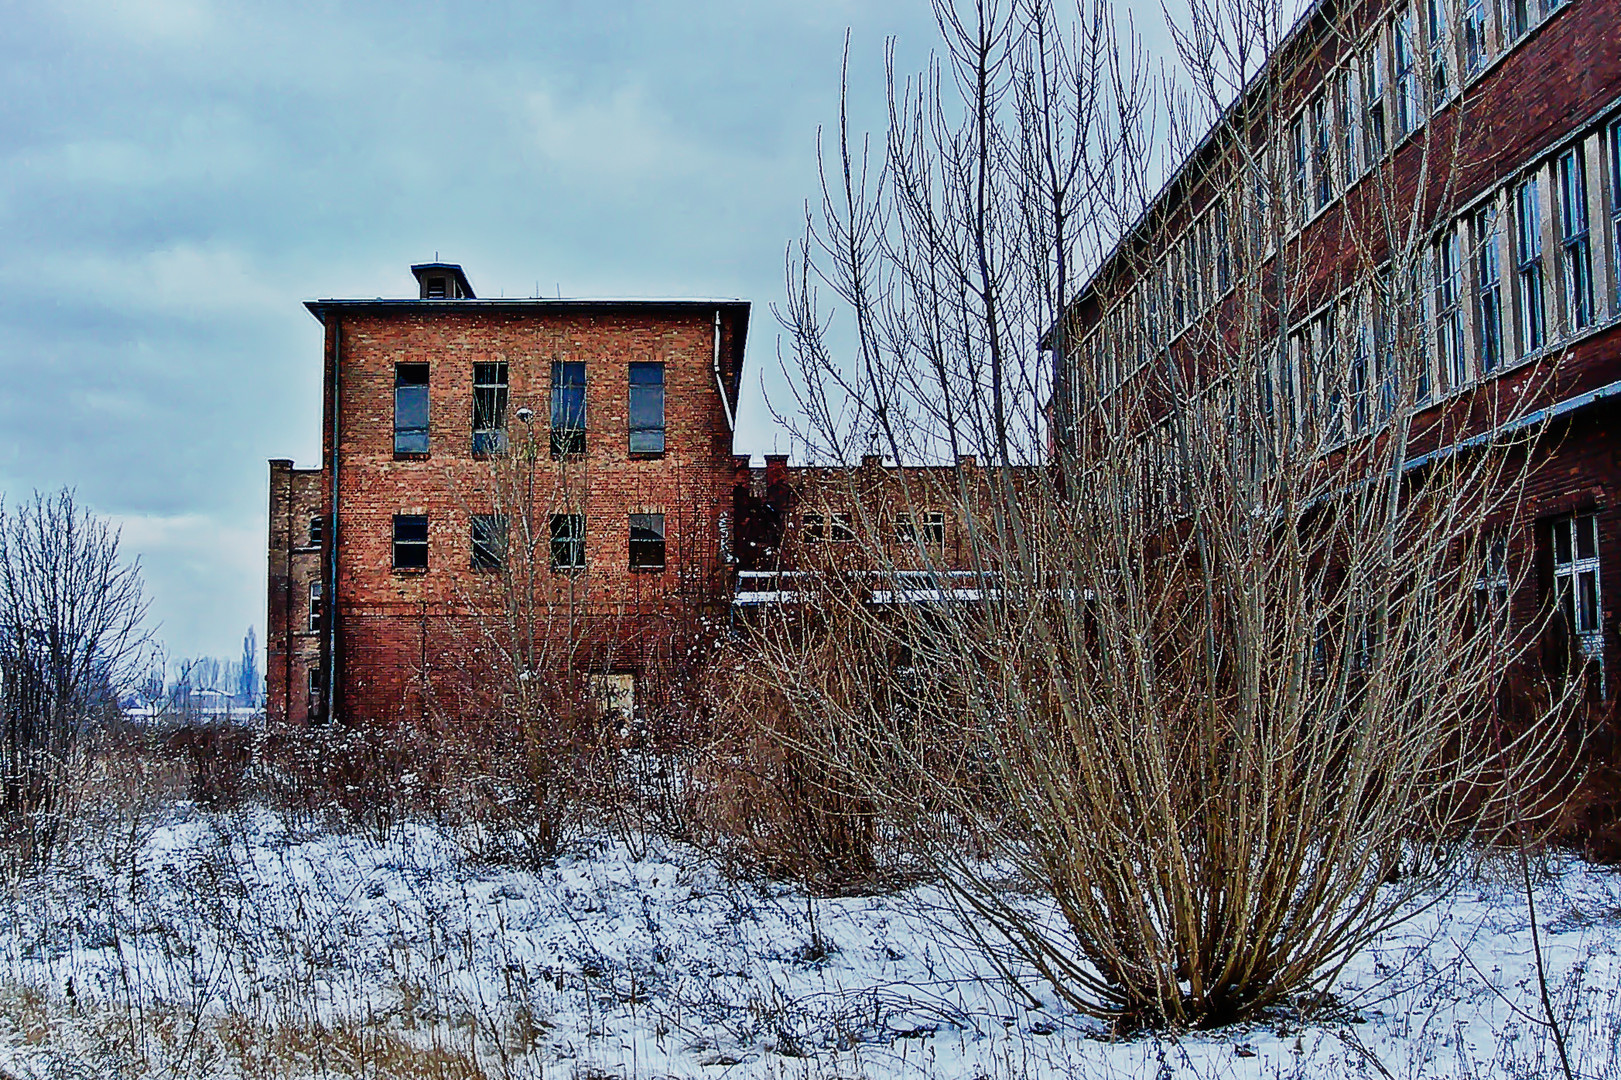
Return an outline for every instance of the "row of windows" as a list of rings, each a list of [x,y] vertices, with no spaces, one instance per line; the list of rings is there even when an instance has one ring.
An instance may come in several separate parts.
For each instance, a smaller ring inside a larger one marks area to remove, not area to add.
[[[554,459],[585,453],[586,446],[586,363],[562,360],[551,365],[549,448]],[[631,454],[662,454],[665,449],[664,365],[660,362],[631,362],[628,366],[628,445]],[[501,451],[506,445],[509,374],[506,362],[480,362],[473,364],[473,392],[471,426],[471,451],[478,456]],[[394,417],[394,452],[401,454],[428,454],[430,442],[429,364],[414,362],[395,364]]]
[[[1579,334],[1621,311],[1621,120],[1605,128],[1589,132],[1483,199],[1435,238],[1424,255],[1400,272],[1384,267],[1373,283],[1322,309],[1291,331],[1289,352],[1280,358],[1272,376],[1288,420],[1318,416],[1328,442],[1375,428],[1404,388],[1420,406]],[[1394,359],[1404,319],[1411,322],[1420,360],[1403,389]],[[1609,218],[1608,239],[1594,240],[1594,208]],[[1590,183],[1589,161],[1601,163],[1605,183]]]
[[[915,517],[908,513],[897,514],[894,519],[894,539],[897,543],[915,545],[920,543],[937,548],[945,544],[945,515],[941,512],[925,511]],[[807,542],[819,543],[825,541],[838,543],[855,541],[855,534],[849,513],[837,512],[827,514],[812,512],[802,515],[804,538]]]
[[[1255,152],[1242,193],[1232,191],[1214,200],[1130,293],[1110,312],[1081,348],[1098,396],[1105,396],[1147,362],[1150,353],[1194,324],[1228,292],[1235,280],[1235,257],[1246,255],[1257,266],[1272,252],[1275,184],[1292,232],[1328,206],[1457,93],[1457,71],[1470,78],[1569,0],[1462,0],[1420,0],[1424,17],[1415,21],[1412,6],[1405,6],[1374,30],[1291,122],[1281,152],[1286,161],[1281,182],[1273,177],[1267,148]],[[1236,238],[1231,222],[1243,222]]]
[[[661,513],[634,513],[628,515],[628,564],[631,569],[663,569],[665,565],[665,515]],[[507,516],[499,514],[475,514],[470,519],[470,566],[480,570],[497,570],[505,566],[509,532]],[[586,567],[586,520],[583,514],[552,514],[550,518],[550,565],[555,572],[578,571]],[[427,515],[401,514],[393,517],[392,565],[395,570],[423,570],[429,566],[429,532]]]

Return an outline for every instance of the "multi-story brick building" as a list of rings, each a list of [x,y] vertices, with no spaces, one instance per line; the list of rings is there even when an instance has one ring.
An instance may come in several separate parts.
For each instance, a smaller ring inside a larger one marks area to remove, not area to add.
[[[435,263],[412,267],[419,286],[416,299],[318,300],[306,305],[324,327],[323,462],[314,470],[271,461],[268,604],[268,716],[296,722],[329,717],[384,721],[418,711],[437,673],[449,674],[458,625],[477,617],[528,534],[538,571],[531,590],[540,604],[564,611],[585,663],[606,673],[632,674],[688,614],[723,596],[729,585],[726,548],[737,467],[730,447],[750,309],[745,301],[478,299],[459,266]]]
[[[1087,283],[1047,342],[1054,350],[1053,447],[1075,446],[1086,423],[1126,385],[1158,370],[1180,370],[1188,391],[1180,407],[1205,407],[1235,370],[1260,379],[1268,421],[1309,431],[1307,454],[1327,458],[1381,437],[1392,400],[1413,404],[1413,445],[1402,466],[1414,475],[1454,451],[1508,431],[1537,432],[1529,484],[1480,582],[1483,598],[1500,594],[1523,619],[1553,598],[1581,649],[1615,671],[1621,570],[1621,446],[1612,436],[1621,384],[1621,47],[1616,46],[1619,0],[1372,0],[1347,6],[1320,2],[1308,12]],[[1396,348],[1397,327],[1411,333],[1413,348]]]

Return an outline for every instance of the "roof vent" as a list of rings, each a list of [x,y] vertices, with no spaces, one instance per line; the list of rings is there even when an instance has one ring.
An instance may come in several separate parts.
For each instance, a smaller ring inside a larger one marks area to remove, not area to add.
[[[434,262],[414,265],[410,268],[419,282],[419,300],[476,299],[475,294],[459,264]]]

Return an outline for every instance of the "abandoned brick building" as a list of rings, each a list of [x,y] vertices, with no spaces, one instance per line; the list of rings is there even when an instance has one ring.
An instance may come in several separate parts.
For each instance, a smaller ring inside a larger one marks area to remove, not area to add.
[[[738,603],[767,593],[760,579],[778,574],[806,543],[831,549],[873,524],[873,507],[852,504],[852,491],[911,497],[879,515],[892,538],[953,566],[962,558],[962,533],[945,500],[930,501],[932,470],[883,467],[874,458],[847,469],[790,469],[785,455],[768,455],[764,470],[733,454],[732,437],[751,307],[737,300],[479,299],[459,265],[415,265],[416,299],[315,300],[305,305],[324,327],[323,438],[320,467],[300,470],[286,459],[270,462],[267,717],[277,721],[386,720],[415,715],[436,678],[450,679],[467,621],[501,609],[500,589],[524,520],[533,523],[535,574],[521,587],[568,623],[551,628],[633,708],[637,678],[662,656],[680,653],[701,619],[726,620]]]
[[[1414,444],[1401,466],[1413,476],[1448,455],[1495,436],[1535,431],[1532,471],[1521,504],[1486,541],[1478,597],[1526,624],[1553,601],[1565,631],[1602,674],[1621,660],[1621,463],[1614,434],[1621,383],[1621,47],[1616,46],[1619,0],[1386,0],[1339,4],[1316,3],[1087,282],[1048,341],[1054,358],[1053,447],[1062,451],[1124,386],[1160,367],[1186,372],[1190,406],[1224,412],[1222,370],[1209,358],[1239,352],[1264,388],[1265,414],[1298,428],[1311,421],[1322,459],[1381,438],[1397,387],[1414,403]],[[1262,297],[1270,324],[1234,350],[1242,295]],[[1265,283],[1287,253],[1298,270],[1286,296],[1269,295]],[[1169,429],[1144,435],[1144,458],[1151,459]],[[1397,326],[1413,326],[1411,350],[1395,346]],[[1512,416],[1485,404],[1513,399]]]

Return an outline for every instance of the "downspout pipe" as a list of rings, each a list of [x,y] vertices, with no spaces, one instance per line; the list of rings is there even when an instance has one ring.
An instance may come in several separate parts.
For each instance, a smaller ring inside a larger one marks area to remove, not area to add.
[[[721,347],[721,308],[716,308],[714,318],[713,355],[713,372],[727,422],[729,432],[735,432],[735,419],[722,376],[720,363]]]
[[[323,616],[326,644],[322,675],[325,701],[324,720],[328,725],[336,723],[337,652],[339,521],[339,451],[341,430],[340,395],[341,373],[341,318],[334,316],[332,356],[332,441],[330,457],[330,509],[326,530],[328,553],[326,571],[327,583],[323,600]]]

